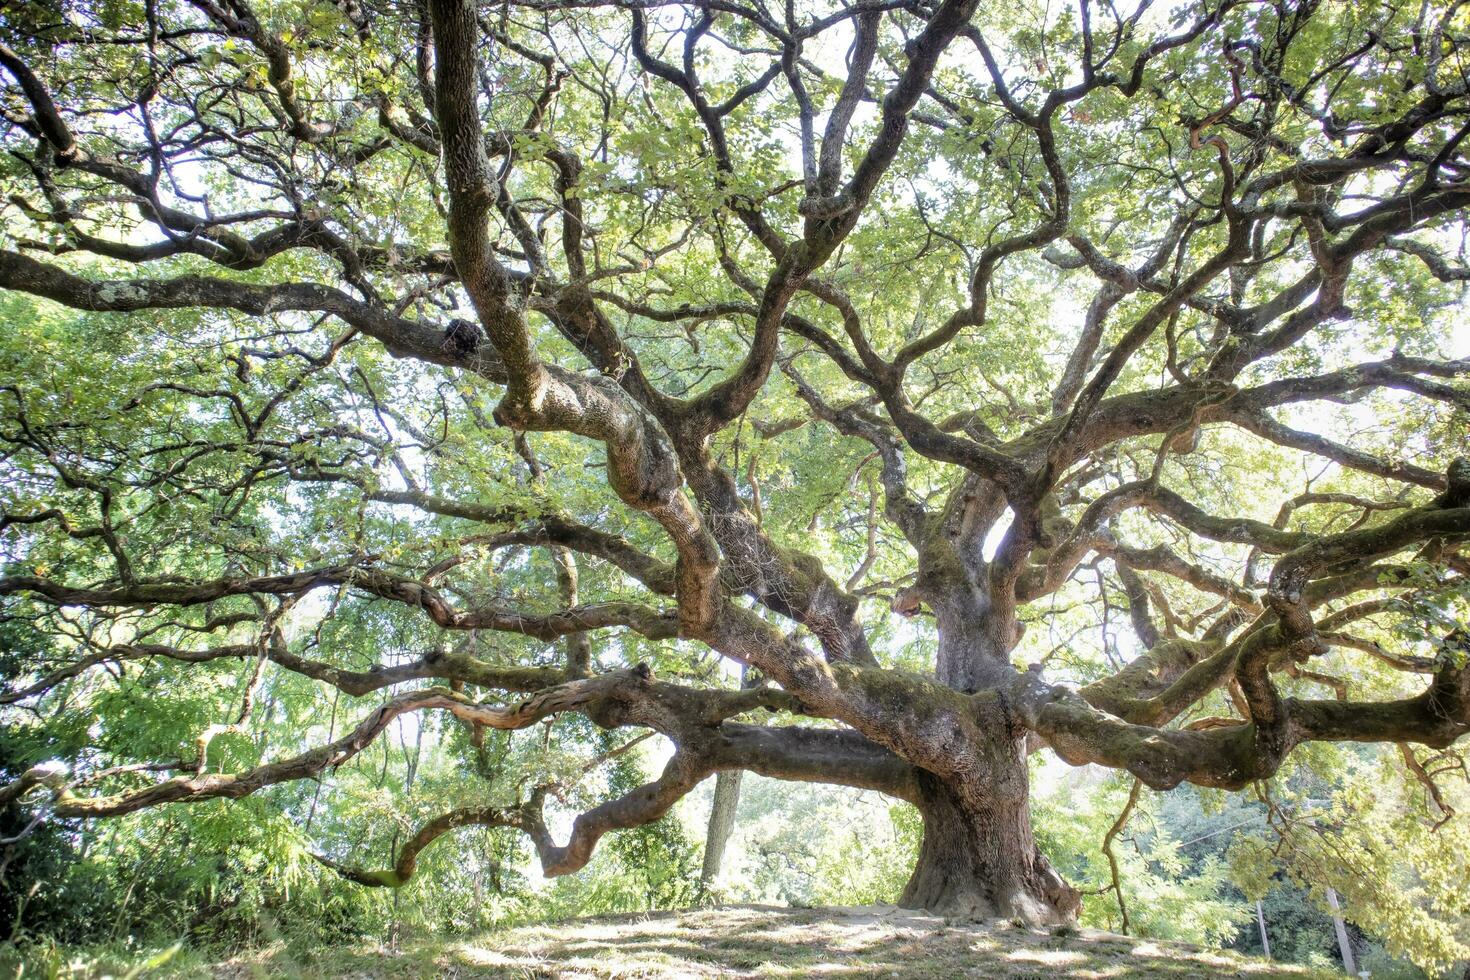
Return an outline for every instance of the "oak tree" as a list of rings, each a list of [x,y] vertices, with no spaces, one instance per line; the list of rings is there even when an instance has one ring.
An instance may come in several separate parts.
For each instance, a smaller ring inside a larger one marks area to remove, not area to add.
[[[727,770],[876,790],[917,806],[925,836],[901,904],[957,914],[1067,923],[1081,898],[1037,849],[1027,805],[1030,754],[1128,771],[1149,787],[1247,787],[1311,741],[1388,743],[1432,790],[1424,749],[1449,750],[1470,728],[1470,672],[1465,661],[1470,488],[1468,363],[1455,335],[1470,177],[1470,37],[1461,3],[1188,2],[982,5],[975,0],[45,0],[0,6],[5,368],[0,394],[5,616],[42,639],[6,649],[4,703],[40,726],[88,717],[69,767],[37,765],[0,789],[42,819],[100,818],[331,778],[404,715],[460,727],[474,741],[567,715],[670,740],[663,772],[552,831],[558,783],[539,781],[510,802],[464,802],[404,834],[394,854],[321,853],[322,862],[364,885],[402,885],[435,840],[472,824],[524,831],[549,876],[583,868],[606,833],[655,821],[707,776]],[[109,721],[108,692],[167,703],[155,679],[223,691],[230,710],[189,720],[190,739],[151,739]],[[251,743],[262,690],[289,674],[332,692],[342,709]]]

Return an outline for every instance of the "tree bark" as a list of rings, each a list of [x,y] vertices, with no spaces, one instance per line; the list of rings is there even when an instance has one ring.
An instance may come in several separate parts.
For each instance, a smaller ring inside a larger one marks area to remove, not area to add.
[[[957,918],[1018,920],[1033,926],[1073,924],[1080,910],[1080,894],[1060,877],[1036,846],[1032,826],[1024,730],[1012,720],[1003,698],[976,699],[981,731],[990,737],[979,753],[980,765],[960,778],[943,778],[922,770],[919,776],[919,806],[924,836],[915,868],[898,904]],[[971,693],[993,689],[1014,673],[1008,658],[1019,633],[1007,609],[992,604],[980,589],[962,587],[934,604],[941,630],[936,675],[944,685]]]
[[[700,880],[702,891],[706,893],[720,873],[725,849],[734,829],[743,771],[739,769],[722,770],[717,774]],[[741,665],[740,684],[742,691],[753,687],[753,676],[746,665]]]
[[[734,828],[743,772],[737,769],[718,772],[717,776],[701,874],[701,887],[707,890],[719,875],[726,846]]]
[[[904,908],[922,909],[954,918],[1018,920],[1032,926],[1073,924],[1080,910],[1080,895],[1055,872],[1034,841],[1022,759],[1020,780],[1004,785],[947,783],[927,774],[920,775],[920,811],[923,822],[923,839],[915,869],[897,904]]]

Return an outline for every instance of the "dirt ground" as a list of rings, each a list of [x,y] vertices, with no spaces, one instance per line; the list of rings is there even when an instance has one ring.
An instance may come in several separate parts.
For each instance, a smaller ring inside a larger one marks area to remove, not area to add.
[[[465,941],[409,946],[402,950],[332,948],[307,958],[278,949],[210,966],[204,975],[230,980],[263,977],[420,978],[509,978],[545,980],[648,978],[1014,978],[1097,980],[1124,978],[1163,980],[1209,977],[1324,978],[1330,974],[1172,943],[1156,942],[1089,930],[1044,932],[1003,924],[964,924],[890,907],[800,909],[740,906],[652,914],[593,918],[489,933]]]

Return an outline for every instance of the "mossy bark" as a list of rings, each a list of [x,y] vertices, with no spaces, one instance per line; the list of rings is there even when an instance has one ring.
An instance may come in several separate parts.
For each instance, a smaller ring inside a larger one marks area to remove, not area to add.
[[[1018,920],[1034,927],[1075,923],[1081,896],[1059,876],[1035,844],[1032,826],[1024,729],[1013,719],[999,690],[1015,670],[1007,661],[1018,634],[1012,617],[972,589],[958,601],[936,604],[941,632],[937,674],[940,681],[967,694],[979,693],[971,702],[981,743],[964,771],[944,777],[923,771],[919,777],[918,807],[923,821],[923,838],[915,868],[898,904],[957,918]]]
[[[964,784],[945,781],[924,773],[920,778],[920,811],[923,822],[923,839],[915,869],[898,902],[901,907],[922,909],[954,918],[1019,920],[1033,927],[1074,923],[1080,908],[1080,895],[1059,876],[1039,850],[1033,837],[1024,759],[1017,745],[1015,769],[998,783],[988,779]]]

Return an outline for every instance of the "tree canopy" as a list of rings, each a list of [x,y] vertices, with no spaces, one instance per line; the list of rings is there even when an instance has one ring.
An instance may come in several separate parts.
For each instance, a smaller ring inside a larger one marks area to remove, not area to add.
[[[1463,329],[1464,209],[1470,202],[1470,30],[1462,3],[979,4],[974,0],[664,3],[639,0],[49,0],[0,8],[0,208],[0,507],[6,724],[34,744],[0,793],[44,821],[114,817],[153,807],[266,793],[321,863],[363,886],[402,886],[437,839],[470,825],[524,833],[548,876],[583,868],[607,833],[651,824],[712,773],[732,770],[878,791],[918,806],[924,834],[904,905],[1041,922],[1070,922],[1081,898],[1035,844],[1028,804],[1028,757],[1037,752],[1126,772],[1148,787],[1248,788],[1315,744],[1384,743],[1438,817],[1452,814],[1439,786],[1469,726],[1470,352]],[[364,765],[390,732],[430,733],[462,763],[435,774],[456,804],[429,814],[364,813],[402,827],[387,851],[352,847],[312,826],[323,787]],[[651,732],[669,743],[657,776],[597,778]]]

